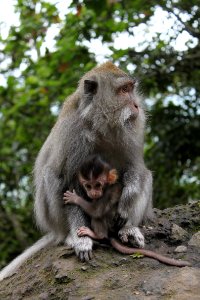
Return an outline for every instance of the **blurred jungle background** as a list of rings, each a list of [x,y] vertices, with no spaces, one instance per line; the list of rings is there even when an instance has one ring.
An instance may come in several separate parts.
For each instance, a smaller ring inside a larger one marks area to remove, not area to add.
[[[66,1],[12,0],[17,19],[6,33],[4,29],[5,24],[1,22],[0,51],[0,218],[0,266],[4,265],[39,237],[33,218],[33,190],[31,174],[35,158],[56,119],[63,101],[76,88],[79,78],[98,63],[110,60],[141,81],[141,88],[149,114],[146,133],[145,154],[145,162],[154,173],[154,206],[161,208],[172,206],[200,198],[200,30],[200,0],[167,0],[163,1],[135,0],[86,0]],[[2,12],[4,3],[0,2]]]

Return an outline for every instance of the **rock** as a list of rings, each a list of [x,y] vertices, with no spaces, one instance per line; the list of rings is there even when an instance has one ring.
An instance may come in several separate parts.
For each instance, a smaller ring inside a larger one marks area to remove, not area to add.
[[[73,281],[73,266],[74,266],[73,262],[62,260],[58,260],[53,263],[52,268],[56,282],[61,283],[71,283],[69,282]]]
[[[177,242],[184,241],[188,238],[188,232],[179,226],[175,224],[173,224],[171,230],[171,239]]]
[[[46,292],[42,293],[37,297],[41,300],[48,300],[49,298],[49,294]]]
[[[65,275],[57,274],[55,277],[57,283],[69,283],[74,279],[70,278],[66,273]]]
[[[91,296],[87,296],[82,299],[84,300],[92,300],[96,298],[92,296]]]
[[[187,247],[183,245],[181,245],[177,247],[174,251],[176,253],[183,253],[187,252]]]
[[[199,247],[200,249],[200,231],[198,231],[198,232],[194,234],[188,243],[188,245],[193,246]]]

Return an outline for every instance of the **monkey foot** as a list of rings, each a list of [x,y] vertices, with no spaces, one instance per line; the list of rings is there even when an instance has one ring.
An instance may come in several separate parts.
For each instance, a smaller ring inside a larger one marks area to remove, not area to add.
[[[92,259],[92,247],[93,243],[92,239],[86,236],[82,237],[78,237],[77,233],[73,235],[69,235],[65,241],[66,245],[67,245],[74,249],[77,256],[82,261],[88,261]]]
[[[124,227],[118,232],[119,237],[123,243],[127,243],[129,240],[132,244],[134,240],[140,248],[144,248],[145,244],[144,240],[144,236],[143,235],[138,227]]]

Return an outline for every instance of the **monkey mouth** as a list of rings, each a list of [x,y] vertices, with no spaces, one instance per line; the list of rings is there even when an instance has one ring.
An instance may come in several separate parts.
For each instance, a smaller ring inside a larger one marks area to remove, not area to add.
[[[96,196],[92,196],[93,201],[94,200],[98,200],[96,199],[102,198],[98,195]]]

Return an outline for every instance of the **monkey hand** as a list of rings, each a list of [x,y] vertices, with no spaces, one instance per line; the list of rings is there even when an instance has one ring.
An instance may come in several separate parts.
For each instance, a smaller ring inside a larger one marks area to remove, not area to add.
[[[79,200],[80,198],[76,193],[74,189],[73,192],[67,191],[64,193],[63,199],[65,204],[76,204],[78,205],[79,204]]]
[[[144,236],[143,235],[138,227],[130,226],[125,226],[121,229],[120,229],[118,233],[119,237],[123,243],[127,243],[129,240],[132,243],[136,242],[139,247],[140,248],[144,248],[145,244],[144,240]]]
[[[92,238],[95,238],[95,233],[88,227],[83,226],[81,227],[77,230],[77,234],[79,237],[84,236],[88,236]]]
[[[102,233],[98,233],[98,234],[96,233],[88,227],[83,226],[81,227],[77,230],[77,234],[79,237],[83,236],[87,236],[92,238],[93,239],[100,240],[104,238],[106,238],[106,236]]]

